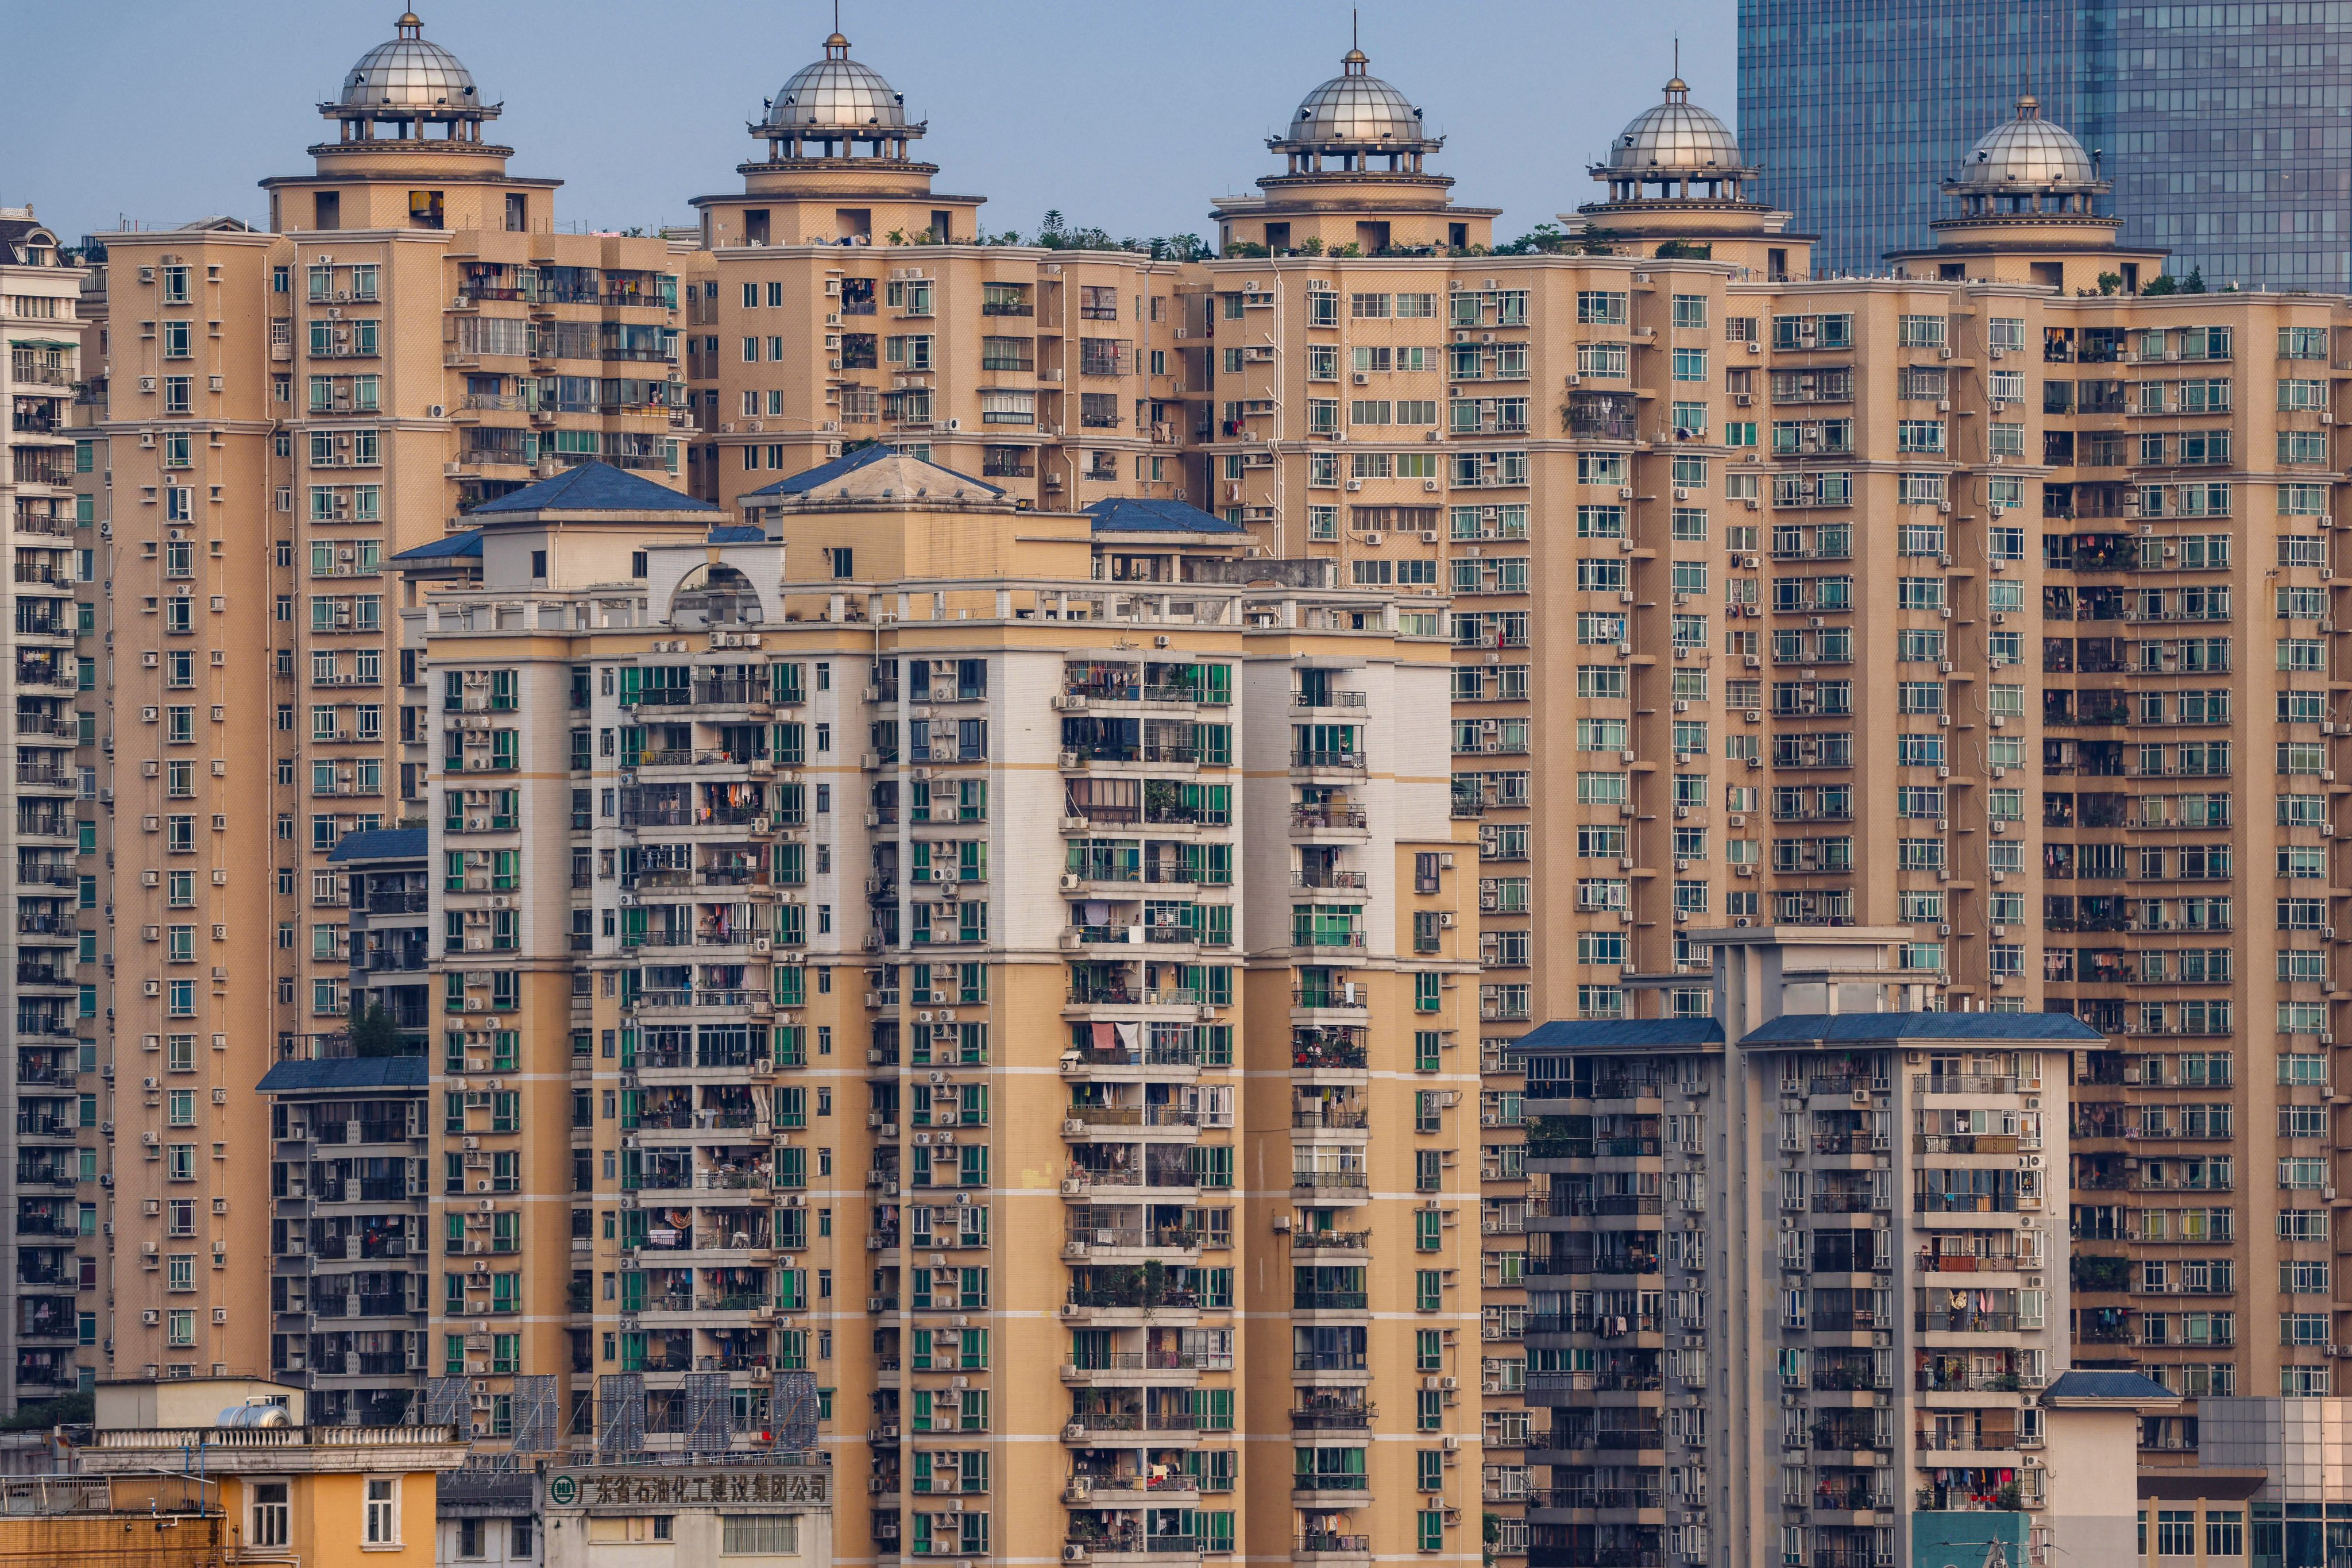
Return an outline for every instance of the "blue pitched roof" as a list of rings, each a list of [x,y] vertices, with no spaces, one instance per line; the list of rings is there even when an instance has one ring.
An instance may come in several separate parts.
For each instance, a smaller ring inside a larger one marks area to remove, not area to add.
[[[530,485],[478,506],[470,515],[477,516],[548,511],[678,512],[718,512],[717,506],[601,461],[592,460],[575,465],[556,477]]]
[[[480,529],[473,529],[447,535],[399,552],[391,558],[393,563],[419,563],[435,560],[467,558],[479,559],[482,553],[482,536]]]
[[[2139,1402],[2174,1402],[2179,1397],[2162,1384],[2137,1372],[2121,1371],[2070,1370],[2059,1375],[2042,1392],[2043,1402],[2080,1399]]]
[[[1903,1012],[1840,1014],[1784,1015],[1763,1025],[1742,1038],[1742,1046],[1899,1040],[2000,1041],[2096,1045],[2105,1037],[2071,1015],[2052,1013]]]
[[[710,530],[707,542],[719,544],[765,542],[768,537],[763,528],[751,525],[717,525]]]
[[[1521,1051],[1577,1048],[1686,1048],[1723,1043],[1725,1032],[1712,1017],[1568,1021],[1552,1021],[1540,1026],[1516,1042],[1515,1048]]]
[[[746,493],[746,497],[800,495],[877,462],[900,455],[897,449],[883,444],[867,447]],[[1003,489],[940,465],[932,465],[992,495],[1004,495]]]
[[[428,1081],[429,1066],[425,1056],[404,1057],[337,1058],[278,1061],[272,1066],[257,1086],[262,1093],[300,1090],[382,1089],[423,1089]]]
[[[1182,501],[1121,497],[1114,497],[1098,501],[1084,509],[1092,520],[1093,531],[1171,531],[1202,533],[1244,533],[1244,528]]]
[[[424,859],[428,852],[429,830],[423,828],[402,828],[362,831],[345,834],[335,845],[329,855],[330,862],[387,859]]]

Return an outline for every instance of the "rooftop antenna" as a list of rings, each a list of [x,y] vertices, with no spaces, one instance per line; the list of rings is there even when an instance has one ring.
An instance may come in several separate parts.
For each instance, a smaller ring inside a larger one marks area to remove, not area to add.
[[[1351,6],[1351,49],[1360,49],[1360,11],[1356,8]]]
[[[1679,38],[1677,35],[1673,41],[1673,75],[1679,79]]]

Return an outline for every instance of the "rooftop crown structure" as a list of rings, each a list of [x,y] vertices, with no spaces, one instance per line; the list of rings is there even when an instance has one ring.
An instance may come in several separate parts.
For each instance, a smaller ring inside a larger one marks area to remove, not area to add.
[[[1266,147],[1287,160],[1285,173],[1258,179],[1262,197],[1226,197],[1214,211],[1226,243],[1262,244],[1270,251],[1344,249],[1351,245],[1363,254],[1467,247],[1490,241],[1493,209],[1454,209],[1446,196],[1453,179],[1426,171],[1424,159],[1443,147],[1444,138],[1427,133],[1423,112],[1393,84],[1370,73],[1369,55],[1353,45],[1341,58],[1342,73],[1318,84],[1302,99],[1282,132],[1267,139]]]
[[[2099,199],[2112,194],[2112,184],[2102,176],[2099,158],[2066,128],[2042,118],[2038,100],[2028,93],[2016,100],[2014,117],[1997,124],[1979,139],[1956,174],[1940,184],[1943,194],[1958,202],[1958,213],[1930,225],[1936,237],[1932,250],[1891,253],[1889,258],[1901,272],[1930,264],[1943,277],[2014,277],[2063,287],[2071,277],[2088,283],[2095,275],[2112,274],[2126,292],[2137,290],[2143,271],[2151,277],[2161,269],[2163,251],[2116,247],[2123,219],[2099,211]]]
[[[422,21],[415,12],[404,12],[395,22],[395,37],[367,51],[346,74],[337,98],[319,105],[321,116],[340,122],[342,142],[374,144],[388,141],[400,143],[461,142],[480,146],[482,124],[500,115],[501,105],[483,103],[471,72],[446,48],[424,37]]]
[[[768,102],[766,119],[749,127],[753,135],[766,138],[772,161],[860,156],[905,162],[909,158],[908,142],[925,134],[926,122],[907,121],[903,99],[877,71],[849,58],[850,40],[837,31],[825,38],[824,58],[797,70]]]

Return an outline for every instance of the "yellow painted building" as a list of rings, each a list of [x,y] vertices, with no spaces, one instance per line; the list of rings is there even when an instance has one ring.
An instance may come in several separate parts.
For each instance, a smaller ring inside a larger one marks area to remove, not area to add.
[[[205,1517],[182,1520],[174,1526],[211,1539],[219,1554],[197,1561],[291,1560],[325,1568],[428,1566],[436,1561],[436,1478],[463,1464],[466,1447],[446,1426],[307,1426],[303,1390],[262,1380],[202,1377],[172,1381],[100,1384],[93,1443],[77,1455],[79,1475],[106,1479],[115,1510],[143,1517],[200,1503]]]

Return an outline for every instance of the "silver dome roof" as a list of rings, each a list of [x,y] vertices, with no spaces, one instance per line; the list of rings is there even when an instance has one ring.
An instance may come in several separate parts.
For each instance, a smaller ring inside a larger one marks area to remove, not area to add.
[[[420,20],[413,12],[404,14],[395,23],[397,37],[371,49],[345,74],[339,100],[341,106],[353,109],[382,108],[403,110],[468,109],[482,107],[471,73],[446,49],[422,37]]]
[[[1665,84],[1664,100],[1636,116],[1613,142],[1602,170],[1695,169],[1738,170],[1747,166],[1733,132],[1716,114],[1688,101],[1689,89],[1677,76]]]
[[[2099,176],[2092,160],[2077,138],[2063,127],[2041,118],[2039,101],[2029,94],[2017,100],[2017,117],[1995,127],[1978,142],[1953,183],[1958,188],[2096,184]]]
[[[1303,99],[1282,138],[1286,142],[1307,143],[1348,142],[1418,142],[1425,140],[1421,112],[1390,82],[1368,75],[1368,57],[1352,48],[1343,58],[1343,74],[1321,83]]]
[[[877,70],[847,58],[848,40],[837,32],[826,40],[826,58],[803,68],[788,79],[772,101],[766,125],[776,130],[843,129],[893,131],[908,129],[902,98]]]

